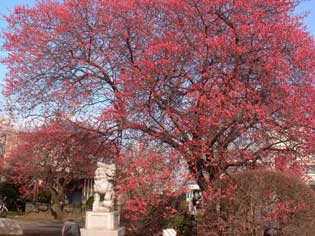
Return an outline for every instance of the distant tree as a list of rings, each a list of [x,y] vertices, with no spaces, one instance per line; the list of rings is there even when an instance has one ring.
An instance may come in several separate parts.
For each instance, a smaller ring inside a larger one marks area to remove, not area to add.
[[[65,200],[65,191],[70,182],[93,176],[96,157],[101,158],[105,153],[103,147],[100,149],[101,142],[94,134],[79,129],[74,125],[70,123],[64,123],[57,121],[53,121],[35,130],[28,132],[21,133],[18,139],[18,143],[6,160],[6,170],[7,178],[17,184],[24,195],[30,197],[34,197],[42,191],[49,191],[51,197],[53,214],[58,218],[62,218],[61,202]]]

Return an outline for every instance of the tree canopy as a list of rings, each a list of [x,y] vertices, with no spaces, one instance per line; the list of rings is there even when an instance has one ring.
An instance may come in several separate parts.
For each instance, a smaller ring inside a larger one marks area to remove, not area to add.
[[[314,98],[315,42],[301,22],[301,18],[292,14],[297,2],[292,0],[281,1],[229,0],[157,1],[141,0],[122,1],[96,0],[66,0],[62,2],[51,0],[39,2],[35,7],[19,6],[6,19],[9,25],[4,34],[4,48],[9,54],[3,61],[8,67],[5,94],[26,114],[39,114],[43,116],[58,114],[70,114],[71,119],[85,123],[119,147],[133,141],[140,142],[144,141],[164,146],[185,160],[191,173],[202,189],[206,189],[211,181],[231,167],[246,166],[279,157],[293,160],[314,153]]]

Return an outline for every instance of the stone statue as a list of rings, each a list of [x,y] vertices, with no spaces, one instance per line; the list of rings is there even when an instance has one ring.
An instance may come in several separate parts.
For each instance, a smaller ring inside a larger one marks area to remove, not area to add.
[[[115,164],[107,164],[99,162],[97,164],[97,169],[95,170],[94,187],[94,198],[93,207],[92,211],[87,211],[85,221],[85,228],[81,228],[81,236],[98,236],[102,235],[113,236],[125,236],[125,227],[120,226],[120,212],[114,209],[114,180],[115,176],[116,168]]]
[[[94,185],[94,196],[93,211],[97,211],[110,212],[114,210],[114,187],[113,183],[115,175],[116,169],[116,168],[115,164],[107,164],[100,162],[97,163],[97,168],[95,172]],[[103,197],[103,201],[101,201],[101,197]]]

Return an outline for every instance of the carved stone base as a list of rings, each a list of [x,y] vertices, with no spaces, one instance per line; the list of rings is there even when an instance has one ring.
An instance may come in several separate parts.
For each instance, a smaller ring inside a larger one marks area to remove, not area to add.
[[[118,211],[112,212],[106,212],[88,211],[87,213],[86,211],[85,228],[81,230],[81,235],[84,236],[123,236],[125,233],[125,229],[124,227],[120,227],[120,215]]]

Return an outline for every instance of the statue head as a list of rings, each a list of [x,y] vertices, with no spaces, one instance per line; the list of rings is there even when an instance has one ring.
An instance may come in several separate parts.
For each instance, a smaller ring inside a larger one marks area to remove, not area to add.
[[[116,165],[114,164],[108,164],[100,162],[97,163],[97,168],[95,172],[95,178],[104,179],[113,179],[115,175],[116,169]]]

